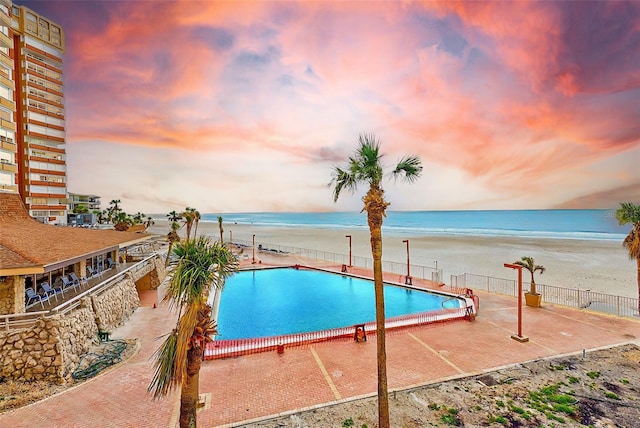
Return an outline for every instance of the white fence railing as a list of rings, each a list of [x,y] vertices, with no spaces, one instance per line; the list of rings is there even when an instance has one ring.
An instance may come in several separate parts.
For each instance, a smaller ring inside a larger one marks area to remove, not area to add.
[[[541,294],[544,302],[611,314],[626,317],[638,317],[638,298],[633,298],[607,294],[583,289],[559,287],[536,283],[537,292]],[[517,281],[473,274],[451,275],[451,286],[463,287],[516,297],[518,292]],[[526,292],[530,287],[530,282],[523,282],[523,288]]]
[[[595,292],[587,290],[566,288],[540,284],[536,284],[538,292],[542,294],[544,302],[611,314],[627,317],[638,317],[638,299]],[[517,281],[505,279],[465,273],[460,275],[452,275],[450,286],[460,288],[468,288],[517,297]],[[349,264],[349,256],[345,254],[273,244],[256,244],[255,252],[262,251],[277,253],[287,253],[306,258],[326,261],[338,264]],[[442,269],[410,264],[410,272],[412,277],[430,280],[437,283],[443,283]],[[407,264],[383,260],[383,271],[400,275],[407,275]],[[352,256],[352,265],[368,269],[373,269],[373,262],[372,258]],[[253,241],[234,240],[232,244],[252,249]],[[523,287],[526,291],[531,285],[527,282],[523,282]]]
[[[115,275],[95,285],[67,301],[47,311],[30,312],[17,314],[0,315],[0,329],[7,331],[15,329],[27,328],[33,326],[39,318],[56,314],[65,314],[79,306],[83,297],[91,295],[97,295],[108,289],[121,280],[127,272],[135,273],[152,263],[152,259],[158,255],[152,254],[146,256],[141,260],[121,271]]]

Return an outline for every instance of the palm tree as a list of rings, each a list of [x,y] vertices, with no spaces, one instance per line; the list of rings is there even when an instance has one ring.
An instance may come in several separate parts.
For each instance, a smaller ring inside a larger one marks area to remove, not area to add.
[[[199,211],[194,209],[194,216],[195,226],[194,233],[194,237],[196,236],[197,232],[198,225],[201,218],[201,215]]]
[[[223,243],[223,232],[224,232],[222,224],[223,223],[223,219],[222,216],[218,216],[217,218],[219,227],[220,238],[220,242]]]
[[[621,207],[616,212],[616,217],[620,225],[631,223],[632,227],[629,233],[625,238],[623,242],[623,247],[627,249],[629,257],[632,261],[635,258],[637,267],[638,301],[638,311],[640,315],[640,205],[634,205],[633,203],[627,202],[625,203],[621,203]]]
[[[547,269],[541,265],[536,265],[533,258],[524,256],[520,261],[513,262],[517,265],[521,266],[530,272],[531,276],[531,282],[530,293],[536,295],[538,294],[536,290],[536,286],[534,276],[534,272],[538,271],[542,274]]]
[[[175,211],[172,211],[165,216],[167,216],[169,221],[173,222],[178,221],[182,218],[181,215],[174,210]]]
[[[175,247],[174,252],[179,258],[167,290],[167,298],[173,306],[178,309],[178,319],[175,329],[168,334],[164,342],[155,353],[155,370],[153,378],[148,388],[149,392],[153,391],[154,398],[161,398],[177,387],[181,388],[180,411],[180,427],[196,427],[196,413],[199,391],[199,373],[206,344],[212,340],[210,336],[216,333],[215,321],[211,319],[211,307],[206,303],[211,289],[223,287],[225,280],[237,270],[237,263],[232,253],[217,242],[212,242],[205,236],[184,241]]]
[[[382,234],[381,229],[386,209],[390,204],[384,200],[384,191],[380,186],[385,174],[381,163],[380,142],[371,134],[360,134],[359,143],[354,156],[349,158],[348,165],[344,168],[334,167],[330,186],[335,185],[333,191],[334,203],[338,200],[342,190],[347,189],[355,193],[358,184],[364,183],[369,185],[369,190],[363,198],[364,206],[363,211],[367,211],[367,219],[370,231],[375,291],[378,377],[378,402],[379,428],[389,428],[388,392],[386,366],[384,293],[382,273]],[[422,171],[421,160],[416,156],[404,156],[390,173],[394,177],[403,179],[409,182],[415,181],[420,175]]]
[[[120,204],[122,200],[116,199],[118,200],[114,199],[115,200],[110,201],[110,205],[108,209],[107,210],[108,216],[108,220],[110,223],[115,221],[114,219],[121,210],[121,209],[118,204]]]
[[[129,215],[123,211],[118,211],[112,220],[115,224],[113,229],[120,231],[124,231],[128,230],[129,226],[134,225],[134,218]]]
[[[136,224],[140,224],[144,223],[144,218],[147,216],[143,213],[139,212],[133,216],[133,223]]]
[[[151,226],[155,224],[155,222],[151,216],[147,216],[146,220],[145,221],[145,225],[148,229]]]
[[[200,213],[194,208],[190,207],[186,207],[184,212],[182,214],[182,218],[184,219],[184,223],[186,227],[186,233],[187,241],[190,237],[190,235],[194,222],[196,223],[196,230],[194,234],[194,238],[197,231],[197,223],[200,218]]]
[[[179,234],[176,232],[180,228],[180,224],[176,221],[172,221],[171,226],[171,230],[167,235],[167,239],[169,242],[169,248],[167,252],[167,257],[165,262],[165,266],[169,264],[170,256],[172,253],[172,248],[175,242],[179,242],[180,240]]]

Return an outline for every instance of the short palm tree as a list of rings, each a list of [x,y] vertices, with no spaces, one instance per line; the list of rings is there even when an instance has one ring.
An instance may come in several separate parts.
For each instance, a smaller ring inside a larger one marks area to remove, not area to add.
[[[174,210],[172,211],[165,216],[169,218],[168,219],[169,221],[174,222],[178,221],[182,218],[181,215]]]
[[[148,389],[157,399],[165,396],[178,386],[181,390],[180,411],[180,427],[196,427],[196,413],[199,394],[199,373],[206,344],[212,340],[210,335],[215,334],[215,322],[212,318],[211,307],[206,303],[211,289],[223,287],[224,281],[237,270],[237,263],[233,254],[219,243],[210,241],[207,237],[200,237],[186,240],[176,245],[174,252],[178,258],[173,275],[170,281],[166,298],[174,308],[178,308],[178,320],[175,328],[166,338],[155,354],[155,372]]]
[[[531,276],[531,282],[530,293],[536,295],[538,294],[536,288],[534,276],[534,272],[538,271],[542,274],[546,269],[545,267],[540,265],[536,265],[533,258],[524,256],[520,261],[513,262],[516,265],[521,266],[530,272]]]
[[[632,227],[629,233],[625,238],[623,242],[623,247],[628,250],[628,255],[631,260],[635,259],[637,268],[638,302],[638,311],[640,315],[640,205],[636,205],[632,203],[627,202],[625,203],[621,203],[621,207],[616,212],[616,217],[620,225],[623,225],[631,223]]]
[[[222,216],[218,216],[217,219],[219,227],[220,238],[220,242],[223,243],[223,231],[224,233],[222,222],[223,224],[223,220]]]
[[[381,230],[387,207],[391,204],[384,200],[384,191],[381,186],[381,182],[385,175],[383,166],[381,162],[380,143],[372,134],[361,134],[355,154],[349,158],[347,166],[343,168],[335,167],[330,185],[333,189],[334,203],[338,200],[342,190],[346,189],[355,192],[359,183],[369,185],[368,193],[363,197],[364,207],[362,211],[366,211],[371,238],[370,238],[373,261],[373,268],[375,292],[376,315],[377,353],[378,379],[378,405],[379,427],[386,428],[390,427],[386,365],[384,290],[382,272],[382,234]],[[404,156],[390,173],[394,178],[401,178],[409,182],[415,181],[420,175],[422,171],[421,160],[416,156]]]

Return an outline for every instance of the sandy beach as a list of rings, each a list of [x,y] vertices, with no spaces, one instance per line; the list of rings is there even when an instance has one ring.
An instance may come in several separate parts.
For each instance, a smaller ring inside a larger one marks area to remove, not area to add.
[[[438,268],[443,270],[443,281],[450,284],[450,276],[466,273],[512,279],[517,279],[515,271],[503,267],[503,263],[511,263],[525,256],[532,256],[536,263],[546,267],[545,274],[536,274],[536,283],[569,288],[577,288],[633,298],[637,297],[636,268],[635,261],[629,260],[627,252],[618,241],[544,239],[495,237],[433,237],[396,235],[383,232],[383,260],[403,263],[407,261],[406,245],[402,240],[409,239],[411,265],[434,267],[437,261]],[[349,248],[347,234],[352,235],[352,256],[371,258],[368,230],[337,230],[325,228],[271,227],[223,223],[225,242],[232,234],[234,242],[242,241],[251,242],[254,233],[256,237],[256,247],[261,244],[265,247],[285,246],[331,252],[348,256]],[[216,240],[219,236],[218,224],[213,222],[199,222],[197,233],[210,235]],[[166,235],[169,229],[166,221],[156,219],[156,224],[149,229],[150,233]],[[523,279],[528,282],[528,272],[524,271]],[[184,227],[179,233],[184,237]]]

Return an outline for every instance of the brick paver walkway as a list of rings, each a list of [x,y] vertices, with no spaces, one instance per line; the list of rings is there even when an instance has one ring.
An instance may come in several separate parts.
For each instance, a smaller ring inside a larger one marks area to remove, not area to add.
[[[510,338],[517,330],[517,299],[480,292],[480,314],[474,322],[458,321],[407,328],[387,333],[389,389],[400,389],[460,376],[476,374],[503,366],[541,358],[632,342],[640,345],[640,321],[615,317],[550,305],[539,308],[523,307],[523,334],[531,339],[524,344]],[[204,362],[200,375],[200,391],[206,398],[206,405],[198,414],[199,427],[245,426],[250,420],[360,396],[376,394],[376,350],[375,335],[370,335],[365,343],[342,340],[286,349],[282,355],[272,352]],[[143,307],[136,311],[125,325],[113,333],[113,338],[137,338],[141,348],[135,356],[96,378],[41,402],[0,415],[0,427],[176,427],[179,394],[155,402],[146,391],[152,375],[151,356],[159,344],[155,338],[169,331],[175,324],[175,317],[163,302],[158,308]]]

